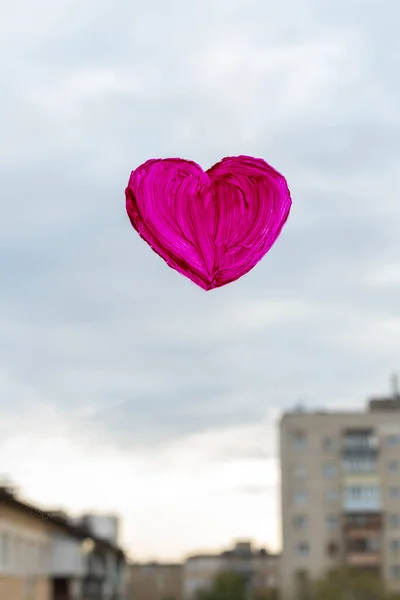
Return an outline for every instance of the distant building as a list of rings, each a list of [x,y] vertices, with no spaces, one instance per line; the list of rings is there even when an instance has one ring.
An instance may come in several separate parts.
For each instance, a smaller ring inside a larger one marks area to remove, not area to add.
[[[400,402],[397,392],[394,397],[372,400],[366,411],[350,412],[314,412],[298,411],[284,414],[280,424],[280,441],[282,496],[282,531],[283,549],[281,565],[282,600],[291,600],[296,597],[297,586],[322,575],[329,569],[343,565],[373,571],[382,576],[390,590],[400,590]]]
[[[148,564],[133,564],[129,566],[128,586],[127,600],[182,600],[182,565],[178,564],[146,563]]]
[[[276,589],[279,584],[279,555],[269,553],[265,550],[254,550],[250,542],[238,542],[233,549],[219,554],[208,554],[192,556],[187,559],[183,569],[183,600],[191,600],[199,589],[210,589],[216,574],[223,572],[233,572],[241,574],[246,580],[249,591],[254,590]]]
[[[105,540],[117,546],[119,539],[119,518],[113,515],[103,515],[87,514],[78,519],[75,520],[76,524],[83,526],[90,530],[99,539]]]
[[[64,513],[45,512],[20,500],[12,490],[6,487],[0,487],[0,598],[6,600],[125,600],[125,556],[123,551],[113,542],[98,537],[86,526],[74,524]]]

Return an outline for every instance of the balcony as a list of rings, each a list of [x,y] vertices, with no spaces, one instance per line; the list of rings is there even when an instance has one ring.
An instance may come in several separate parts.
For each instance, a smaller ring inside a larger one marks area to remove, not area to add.
[[[347,554],[346,563],[351,566],[364,567],[373,567],[380,566],[382,562],[382,555],[378,552],[352,552]]]
[[[342,469],[344,476],[361,475],[367,477],[373,475],[377,473],[377,468],[378,464],[376,459],[372,456],[352,456],[344,455],[342,463]]]
[[[351,534],[347,533],[345,542],[346,554],[346,560],[347,564],[352,566],[373,567],[381,564],[382,560],[381,548],[382,546],[382,537],[381,532],[364,531],[360,530]]]
[[[383,530],[379,529],[364,529],[361,528],[357,529],[350,529],[346,531],[346,539],[350,541],[351,540],[355,540],[359,538],[359,537],[363,537],[365,539],[371,539],[375,538],[377,534],[378,534]]]
[[[356,457],[360,456],[367,457],[376,456],[379,451],[379,438],[371,432],[369,431],[364,433],[358,432],[348,432],[343,436],[342,453],[345,457]]]
[[[343,496],[343,511],[350,513],[372,513],[381,512],[382,506],[381,488],[378,484],[368,485],[354,484],[352,485],[346,485]]]
[[[370,514],[363,514],[357,515],[357,514],[345,516],[343,524],[343,527],[346,534],[351,535],[354,533],[357,537],[363,536],[362,532],[368,532],[367,536],[371,532],[377,531],[381,531],[383,527],[383,522],[382,515],[373,514],[369,515]]]
[[[359,498],[351,498],[345,496],[343,500],[343,510],[348,513],[368,513],[373,512],[378,513],[382,511],[382,501],[380,497],[373,498],[375,497],[367,498],[369,497]]]

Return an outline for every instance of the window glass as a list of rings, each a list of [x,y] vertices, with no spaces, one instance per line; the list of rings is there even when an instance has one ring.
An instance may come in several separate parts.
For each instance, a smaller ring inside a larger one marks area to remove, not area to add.
[[[335,515],[328,515],[326,518],[326,528],[330,531],[336,530],[338,527],[338,517]]]
[[[295,431],[297,432],[294,432],[292,440],[294,448],[297,450],[301,450],[307,447],[307,438],[304,432],[299,431]]]

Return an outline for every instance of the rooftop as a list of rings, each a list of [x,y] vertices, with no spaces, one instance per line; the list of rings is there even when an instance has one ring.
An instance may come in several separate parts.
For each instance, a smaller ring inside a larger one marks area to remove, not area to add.
[[[372,398],[367,402],[366,410],[353,410],[355,409],[345,410],[342,409],[338,410],[315,409],[309,410],[303,405],[296,405],[292,411],[285,411],[280,418],[282,422],[286,417],[295,415],[298,416],[302,415],[307,416],[329,416],[333,415],[340,416],[357,416],[361,414],[380,413],[395,412],[400,411],[400,397],[397,393],[391,396]]]
[[[89,538],[93,540],[99,549],[110,549],[123,559],[125,555],[121,548],[106,540],[96,537],[89,528],[81,525],[76,525],[69,519],[65,513],[58,511],[44,511],[18,498],[14,489],[10,486],[0,485],[0,505],[5,505],[29,514],[34,517],[41,519],[58,527],[66,533],[77,539],[82,540]]]

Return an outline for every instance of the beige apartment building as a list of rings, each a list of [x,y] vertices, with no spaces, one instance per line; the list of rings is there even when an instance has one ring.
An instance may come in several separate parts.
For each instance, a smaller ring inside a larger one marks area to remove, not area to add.
[[[195,555],[188,558],[183,567],[183,600],[192,600],[200,589],[209,589],[212,585],[214,579],[217,574],[223,572],[234,572],[243,575],[247,582],[249,591],[262,591],[278,588],[280,579],[279,569],[280,563],[279,555],[269,553],[264,549],[255,549],[249,541],[237,542],[233,549],[217,554],[207,554]]]
[[[400,590],[400,396],[391,398],[372,400],[364,412],[306,412],[302,410],[284,414],[280,424],[282,537],[283,549],[281,560],[281,588],[283,600],[295,599],[298,582],[324,575],[328,569],[343,565],[372,570],[382,575],[389,589]]]

